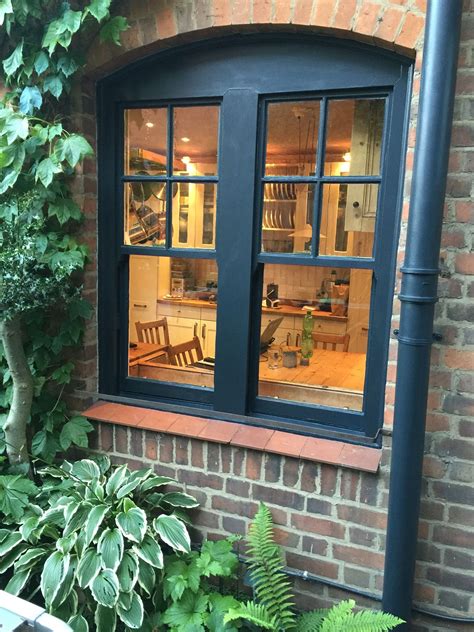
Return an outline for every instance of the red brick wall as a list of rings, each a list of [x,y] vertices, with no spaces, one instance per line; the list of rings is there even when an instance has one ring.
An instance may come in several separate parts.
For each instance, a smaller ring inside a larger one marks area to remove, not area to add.
[[[419,552],[416,585],[417,604],[461,617],[470,611],[472,587],[469,583],[474,519],[472,481],[474,391],[473,387],[474,339],[472,324],[474,317],[474,257],[472,253],[474,138],[473,1],[465,1],[442,251],[444,263],[436,315],[436,328],[445,338],[433,346]],[[381,591],[390,448],[390,437],[385,438],[383,465],[378,475],[363,474],[325,465],[317,466],[291,459],[148,433],[116,427],[101,428],[101,447],[119,457],[148,462],[173,472],[204,500],[199,522],[208,534],[242,530],[257,500],[266,499],[274,510],[289,564],[370,592]],[[130,0],[120,3],[119,11],[129,17],[131,28],[125,33],[123,49],[92,46],[86,75],[75,93],[75,122],[95,144],[94,79],[147,54],[178,43],[240,31],[303,30],[349,37],[411,55],[416,59],[399,261],[403,259],[415,136],[426,1],[418,0],[161,0]],[[93,252],[85,282],[85,295],[96,304],[96,165],[89,160],[75,187],[87,215],[83,236]],[[88,329],[77,372],[77,406],[83,405],[80,391],[97,391],[97,331],[95,322]],[[392,423],[396,365],[396,341],[392,341],[386,393],[385,428],[389,432]],[[327,589],[302,583],[300,592],[328,599]],[[419,630],[458,629],[435,620],[417,625]],[[399,303],[394,298],[393,327],[398,323]]]

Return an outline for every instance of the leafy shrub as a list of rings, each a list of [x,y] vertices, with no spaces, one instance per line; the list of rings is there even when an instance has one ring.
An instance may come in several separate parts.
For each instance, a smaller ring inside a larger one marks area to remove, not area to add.
[[[232,608],[224,617],[224,622],[246,621],[258,629],[269,630],[276,632],[385,632],[404,622],[398,618],[386,613],[366,610],[354,613],[355,602],[351,600],[343,601],[331,608],[313,611],[297,616],[293,609],[293,602],[290,581],[284,574],[284,567],[280,548],[274,541],[271,511],[261,503],[259,509],[249,530],[248,537],[248,545],[250,576],[256,599]]]
[[[165,552],[175,551],[190,555],[190,542],[184,510],[199,505],[192,496],[178,491],[165,492],[162,488],[175,481],[167,477],[159,476],[149,469],[131,472],[125,464],[111,469],[109,458],[103,456],[97,462],[86,459],[73,463],[65,462],[60,468],[48,467],[39,472],[44,482],[36,503],[30,506],[17,530],[0,529],[0,574],[13,567],[13,574],[6,587],[7,592],[30,599],[39,584],[48,611],[69,623],[75,632],[86,632],[90,629],[99,632],[113,632],[117,629],[146,629],[147,614],[156,611],[163,594],[162,578]]]

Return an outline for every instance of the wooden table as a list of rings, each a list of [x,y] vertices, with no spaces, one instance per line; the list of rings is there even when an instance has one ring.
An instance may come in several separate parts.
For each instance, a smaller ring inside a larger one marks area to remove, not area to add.
[[[167,349],[167,345],[162,345],[150,343],[138,342],[135,347],[129,349],[129,366],[132,367],[141,362],[144,362],[165,354]]]

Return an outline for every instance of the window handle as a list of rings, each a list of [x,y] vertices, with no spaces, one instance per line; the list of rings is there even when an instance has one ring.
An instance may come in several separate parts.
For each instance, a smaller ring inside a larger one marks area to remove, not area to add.
[[[194,323],[193,332],[193,336],[195,337],[197,336],[197,332],[198,324],[197,322]]]
[[[206,337],[206,324],[203,324],[201,330],[201,337],[202,337],[204,341]]]

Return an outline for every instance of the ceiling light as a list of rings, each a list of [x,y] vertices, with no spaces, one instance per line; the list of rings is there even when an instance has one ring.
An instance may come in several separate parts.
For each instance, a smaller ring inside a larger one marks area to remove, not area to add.
[[[153,123],[149,121],[145,123],[146,127],[151,128],[155,127],[154,126],[154,123]]]
[[[340,164],[340,170],[339,168],[340,174],[351,172],[350,171],[350,164],[349,162],[345,162]]]
[[[181,140],[182,142],[186,143],[190,142],[190,138],[186,137],[182,137]]]
[[[182,162],[186,165],[190,163],[191,162],[191,158],[188,156],[183,156],[181,160],[182,160]]]
[[[351,160],[351,153],[349,152],[347,152],[343,154],[343,160],[346,162],[350,162]]]

